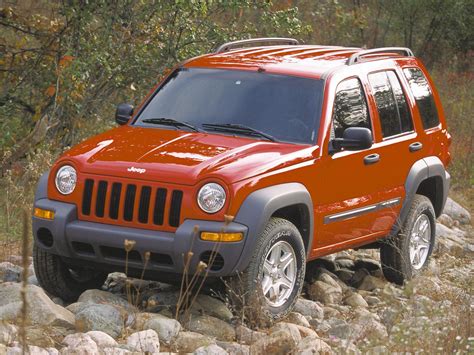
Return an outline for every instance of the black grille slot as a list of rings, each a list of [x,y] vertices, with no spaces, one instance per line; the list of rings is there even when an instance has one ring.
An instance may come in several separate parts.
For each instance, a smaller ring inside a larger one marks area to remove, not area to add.
[[[96,201],[96,206],[95,213],[97,217],[104,217],[105,201],[106,200],[107,186],[108,185],[106,181],[99,181],[97,194]]]
[[[124,249],[106,246],[102,246],[101,245],[100,250],[104,258],[108,258],[117,259],[122,261],[126,261],[127,259],[127,253]],[[141,256],[139,252],[135,250],[131,250],[128,254],[128,261],[140,262],[142,261]]]
[[[200,258],[203,262],[207,264],[209,269],[212,271],[217,271],[221,270],[224,266],[224,260],[222,256],[222,255],[214,251],[207,251],[203,253],[202,253]]]
[[[153,223],[157,225],[162,225],[164,221],[164,216],[165,206],[166,200],[167,190],[162,188],[158,188],[156,192],[156,196],[154,209],[153,218]]]
[[[120,196],[122,187],[122,183],[113,183],[112,188],[110,202],[109,210],[109,214],[110,218],[114,219],[118,219],[120,200]]]
[[[151,187],[147,186],[143,186],[141,190],[140,196],[139,209],[138,218],[139,222],[143,223],[147,223],[148,221],[148,215],[150,202],[151,192]]]
[[[178,190],[174,190],[172,194],[170,212],[169,218],[169,222],[170,226],[174,227],[178,227],[179,225],[180,219],[181,205],[183,194],[183,192]]]
[[[94,249],[93,248],[91,244],[79,242],[74,241],[73,243],[72,241],[72,246],[74,250],[77,254],[91,255],[91,256],[95,255]]]
[[[85,215],[90,215],[91,209],[92,196],[94,181],[90,179],[86,179],[84,189],[83,196],[82,209],[82,213]]]
[[[132,221],[133,217],[134,208],[134,204],[136,192],[136,186],[134,185],[127,185],[127,189],[126,190],[124,208],[123,215],[124,220],[128,221]]]
[[[166,254],[156,253],[152,252],[150,257],[150,261],[155,264],[166,265],[173,265],[173,261],[171,257],[170,256]]]

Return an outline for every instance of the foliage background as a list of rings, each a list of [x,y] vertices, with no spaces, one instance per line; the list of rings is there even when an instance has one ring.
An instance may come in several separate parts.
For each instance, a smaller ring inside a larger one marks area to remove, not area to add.
[[[408,46],[423,60],[430,70],[440,92],[453,141],[452,148],[453,162],[450,168],[454,182],[454,188],[462,201],[472,207],[473,163],[473,96],[474,90],[472,66],[474,27],[474,0],[278,0],[268,1],[246,0],[153,0],[107,0],[86,1],[2,0],[0,6],[0,239],[4,242],[3,253],[11,253],[21,229],[19,214],[23,208],[31,209],[32,194],[36,181],[62,151],[88,137],[113,126],[113,115],[116,104],[125,101],[137,104],[165,73],[181,60],[211,51],[224,41],[261,36],[296,36],[302,43],[366,47],[389,46]]]

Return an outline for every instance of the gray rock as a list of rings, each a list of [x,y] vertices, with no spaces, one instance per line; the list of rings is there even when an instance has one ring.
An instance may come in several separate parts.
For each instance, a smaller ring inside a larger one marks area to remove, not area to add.
[[[316,336],[310,336],[301,340],[298,344],[296,351],[297,354],[306,355],[315,354],[328,353],[332,353],[331,348],[328,344]]]
[[[451,228],[454,226],[454,220],[448,215],[443,213],[443,214],[440,215],[437,220],[446,227]]]
[[[148,352],[152,354],[156,353],[160,351],[160,346],[158,334],[153,330],[149,329],[151,330],[147,330],[134,333],[127,337],[127,345],[131,347],[133,350],[141,352]]]
[[[344,303],[352,307],[362,307],[366,308],[368,307],[368,303],[367,302],[360,294],[356,293],[353,293],[344,299]]]
[[[294,352],[293,351],[296,347],[298,343],[293,336],[289,333],[283,330],[280,330],[272,333],[268,336],[255,342],[250,348],[250,352],[253,354],[261,354],[284,355]]]
[[[362,268],[357,270],[356,271],[353,275],[349,283],[352,286],[356,288],[358,288],[362,283],[364,279],[367,275],[370,275],[370,272],[367,270]]]
[[[375,305],[380,304],[381,302],[379,298],[375,296],[373,296],[369,295],[365,297],[365,299],[368,305],[372,306]]]
[[[6,355],[23,355],[24,353],[38,355],[49,355],[49,352],[45,349],[32,345],[28,345],[28,350],[24,352],[22,348],[18,346],[7,348]]]
[[[360,290],[372,291],[376,289],[383,289],[386,283],[386,282],[379,278],[375,277],[371,275],[368,275],[364,277],[364,278],[361,285],[359,287]]]
[[[315,301],[319,301],[325,304],[332,304],[341,302],[342,298],[342,289],[338,284],[332,285],[322,281],[317,281],[310,285],[308,290],[308,294],[311,299]]]
[[[55,304],[45,293],[40,287],[33,285],[27,285],[26,290],[27,304],[28,302],[27,313],[27,319],[29,324],[36,325],[43,325],[60,326],[68,328],[74,328],[74,315],[66,309]],[[8,283],[0,284],[0,319],[7,321],[16,321],[21,315],[22,304],[20,295],[21,283]]]
[[[206,314],[220,319],[229,323],[233,317],[232,313],[225,303],[220,300],[215,298],[208,295],[201,294],[197,296],[196,301],[191,309],[198,312],[201,314]]]
[[[299,329],[297,325],[289,323],[284,322],[280,322],[276,324],[270,329],[270,335],[274,333],[280,332],[284,332],[290,335],[293,339],[295,344],[296,344],[302,339],[301,334]]]
[[[266,336],[266,334],[262,332],[253,330],[245,326],[241,325],[237,325],[235,328],[236,336],[236,338],[240,343],[250,345],[256,341]]]
[[[27,280],[27,283],[33,285],[39,286],[39,283],[35,275],[31,276],[29,276]]]
[[[363,258],[361,259],[357,259],[355,262],[355,268],[358,269],[365,269],[371,273],[380,269],[380,264],[374,260],[372,259],[367,258]]]
[[[158,312],[166,309],[171,310],[173,314],[179,299],[179,291],[166,291],[164,292],[159,292],[155,293],[147,299],[145,309],[149,312]]]
[[[19,282],[21,281],[22,267],[13,264],[9,262],[5,261],[6,262],[0,262],[0,281],[7,282]]]
[[[194,351],[194,355],[227,355],[228,353],[226,350],[219,346],[215,344],[210,344],[212,345],[204,346],[200,347]]]
[[[90,303],[80,302],[75,302],[77,303],[72,303],[65,308],[74,314],[76,314],[86,308],[89,307]]]
[[[182,353],[192,353],[197,349],[203,346],[207,346],[215,343],[215,341],[211,338],[198,333],[185,331],[181,331],[176,339],[173,343],[173,350]]]
[[[297,301],[294,308],[294,311],[300,313],[304,316],[309,318],[314,319],[322,320],[324,317],[324,311],[322,307],[317,303],[313,301],[304,299],[304,298],[299,297]]]
[[[222,342],[218,341],[217,344],[218,345],[225,350],[230,354],[235,355],[250,355],[250,346],[241,344],[234,342]]]
[[[10,324],[5,322],[6,321],[0,321],[0,344],[3,344],[8,345],[13,342],[16,338],[18,333],[18,330],[16,326]]]
[[[110,347],[106,348],[102,348],[101,351],[103,354],[104,355],[120,355],[131,354],[132,352],[126,349],[118,347]]]
[[[337,257],[335,260],[336,265],[341,269],[353,269],[355,265],[354,261],[352,258],[343,256],[344,257]]]
[[[386,327],[381,323],[379,321],[377,316],[368,312],[366,313],[359,313],[356,317],[351,323],[351,328],[354,333],[354,338],[358,339],[362,339],[364,338],[369,339],[373,339],[379,341],[383,341],[388,339],[388,333]]]
[[[190,320],[186,324],[186,328],[191,331],[210,336],[223,341],[232,341],[235,339],[236,335],[235,331],[233,327],[227,323],[217,318],[205,315],[199,316],[191,315]]]
[[[151,317],[146,322],[145,320],[144,329],[151,329],[155,331],[158,335],[161,341],[168,344],[177,336],[181,329],[181,324],[177,321],[161,315],[157,314]]]
[[[43,327],[33,326],[29,326],[25,328],[27,343],[33,345],[43,348],[54,347],[56,344],[52,337],[47,333]]]
[[[121,307],[126,310],[130,312],[134,312],[138,309],[132,305],[125,299],[118,295],[105,291],[94,289],[88,290],[81,294],[77,301],[77,302],[99,304],[103,304],[117,306]]]
[[[293,324],[300,325],[304,327],[310,327],[310,325],[307,319],[301,314],[297,312],[290,312],[287,317],[285,321]]]
[[[344,320],[337,318],[331,318],[328,322],[330,326],[330,328],[327,333],[332,336],[342,339],[348,339],[351,337],[352,331],[351,326]]]
[[[121,335],[123,328],[125,319],[119,310],[114,306],[107,304],[91,304],[89,306],[83,309],[76,314],[76,330],[83,332],[92,331],[101,331],[115,338]]]
[[[118,343],[109,335],[101,331],[90,331],[85,334],[87,335],[101,348],[107,348],[114,347],[118,346]]]
[[[463,224],[470,224],[471,220],[471,216],[469,212],[463,207],[459,204],[450,198],[448,196],[448,198],[444,207],[444,213],[451,217],[454,220],[456,220]]]
[[[97,345],[89,335],[81,333],[75,333],[65,337],[62,342],[66,347],[61,350],[61,354],[99,354],[99,349]]]
[[[355,272],[351,270],[344,268],[336,271],[335,273],[340,280],[342,281],[346,284],[350,285],[352,279]]]

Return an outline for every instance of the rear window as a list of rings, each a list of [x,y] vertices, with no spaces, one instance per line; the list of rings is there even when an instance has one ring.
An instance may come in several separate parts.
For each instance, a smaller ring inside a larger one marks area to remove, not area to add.
[[[403,71],[409,83],[412,92],[415,98],[422,121],[424,129],[428,129],[437,126],[439,123],[439,118],[438,113],[431,88],[423,72],[418,68],[405,68]]]
[[[139,116],[135,124],[150,127],[142,120],[152,118],[169,118],[186,122],[202,129],[202,124],[236,124],[245,125],[275,137],[278,141],[311,144],[317,136],[320,118],[324,83],[323,80],[292,76],[271,74],[262,72],[200,68],[183,68],[174,72],[160,88]]]

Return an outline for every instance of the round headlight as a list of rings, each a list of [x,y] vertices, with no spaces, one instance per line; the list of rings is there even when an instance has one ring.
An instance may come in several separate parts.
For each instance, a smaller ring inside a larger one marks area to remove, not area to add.
[[[222,209],[225,203],[226,197],[225,191],[223,187],[216,183],[208,183],[202,187],[199,191],[197,199],[198,204],[200,208],[204,211],[208,213],[215,213]]]
[[[55,182],[57,190],[62,194],[67,195],[73,192],[76,186],[77,178],[77,174],[75,169],[72,166],[66,165],[61,167],[58,171],[56,175]]]

